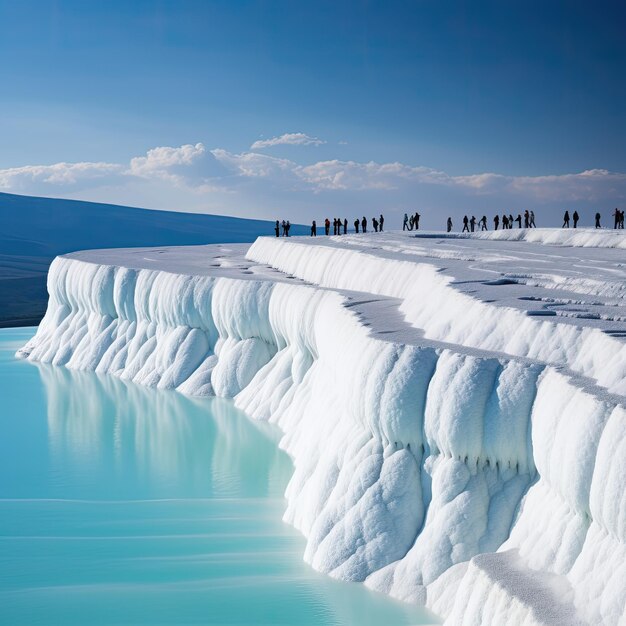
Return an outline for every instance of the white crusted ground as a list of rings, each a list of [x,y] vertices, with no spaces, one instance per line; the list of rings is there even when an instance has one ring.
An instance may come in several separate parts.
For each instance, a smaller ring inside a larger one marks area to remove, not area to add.
[[[533,241],[501,241],[500,230],[487,240],[429,233],[397,233],[310,239],[260,238],[254,245],[88,251],[57,258],[49,274],[50,307],[34,339],[18,353],[25,358],[114,374],[150,386],[231,397],[253,417],[277,423],[285,433],[282,444],[295,460],[285,517],[307,536],[306,560],[329,575],[359,581],[399,598],[424,603],[453,624],[625,624],[626,590],[626,303],[626,263],[623,233],[539,231],[504,231]]]

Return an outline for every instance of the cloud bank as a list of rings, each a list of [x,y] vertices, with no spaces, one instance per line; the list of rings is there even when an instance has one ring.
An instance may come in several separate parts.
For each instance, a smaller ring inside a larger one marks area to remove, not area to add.
[[[626,204],[626,174],[602,169],[591,169],[576,173],[529,176],[513,176],[489,172],[464,175],[451,175],[442,170],[402,163],[329,159],[306,164],[252,150],[236,153],[223,148],[206,149],[202,142],[174,147],[161,145],[129,159],[127,163],[87,162],[21,166],[0,170],[0,190],[37,195],[46,195],[131,204],[155,208],[224,213],[270,218],[279,213],[303,222],[330,213],[350,215],[371,209],[398,213],[419,208],[424,216],[433,215],[432,228],[440,228],[441,215],[533,208],[543,209],[557,220],[563,208],[580,208],[610,212],[611,208]],[[299,132],[264,141],[261,147],[321,141]]]

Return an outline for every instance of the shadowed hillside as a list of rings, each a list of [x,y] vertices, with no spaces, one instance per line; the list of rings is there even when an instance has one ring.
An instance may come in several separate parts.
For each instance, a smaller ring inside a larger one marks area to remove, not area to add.
[[[243,219],[231,217],[150,210],[72,200],[32,197],[0,193],[0,327],[37,324],[44,314],[47,300],[46,275],[50,261],[57,255],[82,249],[163,245],[189,245],[221,242],[225,243],[250,242],[260,235],[273,233],[273,224],[267,221]],[[302,234],[306,228],[293,225],[293,234]]]

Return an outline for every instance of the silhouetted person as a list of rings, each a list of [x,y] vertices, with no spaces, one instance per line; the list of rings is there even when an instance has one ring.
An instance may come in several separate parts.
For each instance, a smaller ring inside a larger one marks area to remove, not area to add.
[[[358,217],[357,219],[355,219],[354,223],[355,229],[355,231],[358,235],[359,231],[359,227],[360,223]]]
[[[470,224],[471,232],[475,232],[476,220],[475,216],[472,215],[471,219],[470,220]]]
[[[330,220],[327,218],[325,218],[325,225],[324,223],[325,229],[325,235],[327,236],[329,235],[330,227]]]
[[[348,221],[345,217],[343,223],[344,235],[347,234]]]
[[[276,220],[275,225],[275,236],[278,237],[280,236],[280,225],[279,220]]]
[[[530,213],[529,222],[529,226],[530,228],[534,228],[536,227],[535,222],[535,218],[534,211],[531,210]]]
[[[282,226],[282,236],[287,236],[287,227],[286,222],[284,219],[281,224]]]
[[[379,231],[382,232],[383,232],[384,217],[381,213],[379,219]]]
[[[569,212],[566,210],[564,214],[564,219],[563,223],[562,228],[569,228],[570,219]]]
[[[289,220],[287,220],[285,230],[286,228],[286,236],[289,237],[289,233],[291,225]]]
[[[488,230],[487,223],[487,217],[484,215],[483,215],[479,223],[481,224],[481,229],[482,231],[486,231]]]
[[[337,220],[335,217],[333,220],[333,235],[337,235]]]
[[[509,225],[509,229],[512,229],[513,227],[514,220],[512,214],[509,214],[508,219]]]
[[[418,230],[419,228],[419,221],[421,216],[420,215],[418,212],[415,212],[413,220],[414,222],[415,229]]]
[[[465,215],[463,219],[463,227],[462,232],[469,232],[468,221],[469,221],[467,215]]]
[[[367,233],[367,220],[365,216],[363,216],[361,223],[363,233]]]
[[[600,222],[601,218],[601,214],[598,212],[596,212],[595,217],[595,227],[596,229],[601,228],[601,224]]]
[[[408,215],[407,213],[404,214],[403,225],[403,231],[409,229],[408,224],[409,220]],[[617,225],[617,221],[616,219],[616,223]]]
[[[623,209],[620,213],[620,222],[619,227],[620,229],[624,229],[624,220],[625,212]]]
[[[615,210],[613,214],[614,218],[614,229],[618,229],[620,225],[620,221],[621,213],[618,209],[619,208],[615,208]]]
[[[373,216],[372,221],[373,227],[375,232],[378,232],[378,220],[374,217]]]
[[[518,222],[518,228],[522,229],[521,228],[522,220],[521,214],[518,214],[517,218],[514,220]]]
[[[312,221],[311,232],[311,236],[316,236],[316,221],[314,220]]]
[[[494,224],[494,230],[498,230],[499,223],[500,219],[499,220],[499,215],[497,215],[493,218]]]
[[[575,210],[572,216],[573,218],[573,227],[576,228],[577,228],[577,224],[579,220],[579,215],[577,211]]]
[[[503,214],[502,221],[502,228],[504,229],[508,229],[509,227],[509,220],[506,214]]]
[[[447,220],[447,232],[451,232],[453,225],[451,217],[448,217]]]
[[[530,211],[526,210],[524,212],[524,228],[529,228],[529,218],[530,220],[529,212]]]

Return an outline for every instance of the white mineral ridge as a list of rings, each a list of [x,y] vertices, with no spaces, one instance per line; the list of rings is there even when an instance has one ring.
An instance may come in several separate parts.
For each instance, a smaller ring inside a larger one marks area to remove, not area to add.
[[[519,230],[464,236],[429,233],[391,233],[311,239],[260,238],[252,245],[89,251],[56,258],[49,271],[49,308],[35,336],[18,354],[24,358],[119,376],[152,387],[175,389],[187,394],[230,397],[253,418],[276,423],[285,433],[281,444],[293,459],[295,471],[288,487],[285,518],[308,538],[304,558],[316,569],[345,580],[359,581],[402,600],[425,604],[451,624],[625,624],[626,596],[626,262],[623,232]]]

